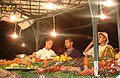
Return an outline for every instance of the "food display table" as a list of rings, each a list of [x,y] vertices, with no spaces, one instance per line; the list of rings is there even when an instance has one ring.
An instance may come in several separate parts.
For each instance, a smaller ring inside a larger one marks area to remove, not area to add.
[[[0,77],[1,78],[7,78],[6,76],[14,76],[18,78],[94,78],[94,68],[93,63],[94,59],[92,58],[88,58],[89,63],[88,68],[84,68],[85,64],[84,58],[80,58],[72,59],[69,58],[69,60],[66,58],[62,56],[62,60],[60,56],[58,61],[58,57],[59,56],[55,57],[55,59],[47,59],[43,60],[39,59],[31,59],[33,60],[29,59],[20,59],[16,58],[15,60],[10,61],[10,60],[8,61],[4,60],[0,60],[0,67],[2,70],[6,70],[7,70],[7,72],[5,71],[5,75],[4,76],[6,77]],[[102,60],[99,61],[99,74],[101,78],[116,78],[119,74],[120,76],[120,62],[117,60],[115,60],[111,58],[110,59]],[[7,74],[8,72],[9,71],[10,74]],[[8,78],[13,78],[14,77],[10,77]],[[3,73],[4,75],[4,72]]]
[[[14,74],[15,73],[17,73],[18,77],[23,78],[94,78],[94,77],[90,75],[84,76],[79,75],[74,73],[68,72],[60,72],[62,71],[54,72],[49,72],[48,74],[48,72],[40,74],[41,73],[36,73],[32,70],[9,70],[10,72]],[[108,76],[107,78],[115,78],[119,75],[114,75],[112,76]],[[105,78],[104,76],[100,78]]]

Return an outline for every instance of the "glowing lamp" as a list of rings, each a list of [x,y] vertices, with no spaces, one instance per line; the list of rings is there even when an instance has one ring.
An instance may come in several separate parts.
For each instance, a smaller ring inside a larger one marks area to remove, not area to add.
[[[103,12],[102,10],[101,13],[99,17],[101,18],[99,19],[104,19],[108,18]]]
[[[25,45],[26,44],[22,43],[22,47],[25,47]]]
[[[10,14],[10,19],[12,22],[16,21],[16,17],[13,13],[11,16]]]
[[[46,4],[45,7],[47,9],[53,10],[58,8],[58,6],[50,2]]]
[[[12,38],[16,39],[17,37],[18,39],[18,36],[15,31],[14,34],[13,33]]]
[[[112,1],[114,0],[107,0],[102,2],[101,3],[101,4],[109,7],[112,6],[114,6],[116,4]]]
[[[56,34],[55,29],[53,29],[52,33],[51,31],[51,36],[54,37],[58,36],[57,35],[57,32]]]

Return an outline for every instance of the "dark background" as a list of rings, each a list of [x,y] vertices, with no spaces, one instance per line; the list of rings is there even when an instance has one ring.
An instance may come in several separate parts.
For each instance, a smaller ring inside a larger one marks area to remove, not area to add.
[[[74,47],[76,48],[82,53],[83,51],[90,42],[92,39],[87,36],[93,37],[92,36],[92,28],[91,24],[87,23],[87,19],[86,21],[81,20],[84,22],[82,24],[81,21],[80,21],[76,23],[75,24],[76,20],[71,20],[72,22],[71,21],[70,23],[70,19],[67,19],[60,17],[57,18],[56,31],[59,31],[59,36],[54,39],[54,43],[53,50],[58,54],[62,52],[64,48],[64,39],[69,37],[73,39],[74,41]],[[0,58],[3,59],[12,59],[14,58],[16,54],[23,53],[28,54],[28,55],[33,53],[34,51],[35,53],[35,39],[31,27],[28,28],[22,31],[22,38],[17,39],[13,39],[9,36],[12,34],[13,34],[14,28],[14,23],[10,23],[2,21],[0,23]],[[109,35],[109,40],[110,40],[109,44],[113,46],[114,48],[118,48],[118,44],[117,27],[116,22],[105,22],[103,23],[98,25],[98,31],[104,31],[108,33]],[[45,39],[44,38],[41,45],[39,45],[39,48],[43,48],[44,47],[44,43]],[[23,41],[26,45],[26,46],[24,49],[21,45]],[[19,32],[19,26],[17,26],[17,32]],[[48,32],[48,34],[46,36],[50,34]],[[84,24],[85,23],[87,24]]]

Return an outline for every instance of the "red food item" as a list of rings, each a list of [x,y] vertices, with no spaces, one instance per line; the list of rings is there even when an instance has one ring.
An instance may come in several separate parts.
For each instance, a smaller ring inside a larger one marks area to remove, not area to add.
[[[48,69],[48,70],[53,72],[60,71],[60,68],[57,66],[53,66]]]
[[[87,76],[89,73],[90,69],[86,69],[83,74],[83,76]]]
[[[58,66],[56,67],[55,68],[56,71],[60,71],[60,69]]]
[[[108,68],[105,66],[102,68],[105,70]]]
[[[89,74],[90,69],[86,69],[86,71],[85,72]]]
[[[43,73],[45,70],[43,68],[39,68],[34,72]]]
[[[99,67],[102,67],[102,63],[100,61],[99,63]]]
[[[36,62],[40,62],[42,60],[38,58],[34,61]]]
[[[89,74],[85,72],[83,75],[83,76],[87,76]]]
[[[84,72],[82,71],[78,73],[81,75],[83,75]]]
[[[49,61],[54,59],[50,58],[46,60],[48,60]]]
[[[65,71],[66,69],[66,67],[65,66],[61,66],[60,69],[61,71]]]
[[[105,60],[102,60],[101,63],[102,66],[105,66],[106,64]]]
[[[84,69],[83,71],[79,72],[80,75],[84,75],[85,71]]]
[[[108,66],[107,69],[110,70],[111,68],[111,66]]]
[[[90,69],[86,69],[78,73],[81,75],[86,76],[89,74],[90,74]]]
[[[114,64],[116,67],[120,67],[119,66],[117,62],[114,62]]]
[[[89,74],[93,75],[94,73],[94,67],[93,67],[89,70]]]
[[[106,60],[106,62],[105,60],[106,64],[110,63],[110,60]]]

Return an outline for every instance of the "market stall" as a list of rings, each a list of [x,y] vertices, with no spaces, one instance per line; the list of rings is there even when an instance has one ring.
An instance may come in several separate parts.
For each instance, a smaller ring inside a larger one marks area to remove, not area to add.
[[[14,60],[12,60],[0,59],[0,77],[3,78],[15,78],[13,77],[22,78],[83,78],[81,77],[86,78],[99,77],[104,78],[106,77],[111,78],[115,78],[119,76],[120,74],[120,51],[118,54],[114,55],[114,54],[111,49],[105,49],[101,58],[99,58],[98,49],[98,33],[97,29],[98,25],[98,18],[96,18],[96,15],[98,15],[98,11],[100,10],[100,13],[103,14],[103,7],[102,9],[103,4],[100,4],[98,7],[98,3],[96,4],[93,3],[100,2],[97,0],[88,0],[86,3],[86,0],[83,1],[83,2],[80,0],[78,0],[71,2],[73,0],[68,0],[66,6],[66,1],[64,0],[62,3],[62,0],[55,1],[49,0],[48,1],[44,0],[43,2],[39,0],[40,1],[29,1],[19,0],[13,1],[15,0],[7,1],[3,1],[5,0],[1,1],[1,5],[0,7],[2,11],[1,12],[1,19],[3,20],[7,20],[8,22],[8,15],[12,14],[13,15],[15,14],[11,11],[15,10],[16,12],[15,8],[17,8],[17,12],[14,13],[19,16],[17,17],[21,19],[19,21],[15,20],[15,25],[14,34],[12,35],[17,36],[14,38],[18,38],[17,34],[16,33],[17,27],[17,23],[20,27],[20,34],[19,34],[21,37],[21,31],[24,30],[29,27],[31,26],[34,32],[35,40],[35,45],[36,51],[38,50],[39,46],[39,41],[42,41],[42,36],[40,40],[39,37],[44,34],[40,34],[38,29],[45,31],[50,28],[53,28],[54,33],[55,31],[55,25],[56,25],[55,21],[55,17],[65,12],[71,11],[72,10],[76,8],[78,9],[79,8],[82,6],[87,4],[90,8],[89,7],[90,10],[92,22],[91,21],[90,26],[92,23],[93,30],[94,50],[94,57],[90,56],[80,57],[82,58],[76,58],[74,59],[64,53],[64,54],[57,56],[55,56],[51,59],[44,59],[29,57],[29,55],[25,55],[23,54],[18,57],[14,58]],[[44,6],[42,6],[46,4],[50,1],[51,3],[60,4],[58,5],[62,4],[66,7],[70,6],[67,11],[67,8],[62,8],[63,9],[56,8],[56,9],[53,13],[52,11],[54,10],[49,10]],[[44,26],[45,23],[42,19],[46,18],[50,18],[53,17],[53,24],[54,24],[53,27],[48,27],[52,25],[48,25]],[[36,21],[36,27],[32,26],[31,25],[35,22],[33,21]],[[40,24],[42,26],[43,24],[43,29],[40,28],[39,29]],[[33,5],[34,3],[39,4],[39,6]],[[58,9],[63,12],[61,12],[59,13]],[[21,4],[25,2],[27,4],[23,5],[25,4]],[[24,50],[25,45],[24,43],[23,48]],[[21,6],[17,6],[18,3]],[[116,19],[118,19],[117,22],[119,22],[119,18]],[[31,7],[28,8],[28,5],[29,6]],[[118,16],[119,12],[116,16]],[[115,57],[111,57],[111,56],[115,56]],[[44,22],[44,24],[41,23]],[[43,30],[45,28],[47,29]],[[22,10],[21,8],[22,6]],[[26,22],[27,20],[27,24]]]
[[[42,78],[42,76],[46,78],[77,78],[82,78],[80,77],[89,78],[94,77],[94,63],[93,65],[94,60],[93,57],[91,57],[77,58],[73,59],[65,54],[58,56],[56,56],[52,59],[44,59],[46,60],[40,59],[36,59],[34,58],[30,59],[27,55],[24,59],[16,58],[13,60],[7,60],[9,61],[4,60],[0,60],[0,68],[4,70],[5,69],[11,73],[10,75],[3,75],[6,76],[17,76],[21,78],[36,78],[40,77]],[[104,77],[115,78],[120,74],[120,53],[116,54],[116,59],[111,58],[107,59],[100,59],[99,64],[99,73],[100,77]],[[85,67],[86,65],[86,69]]]

